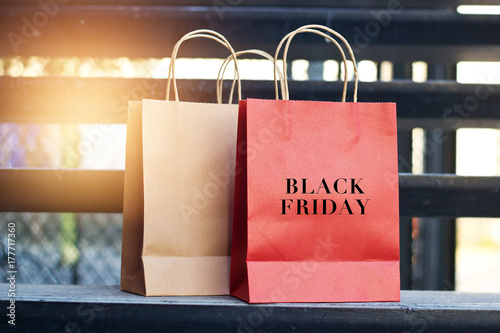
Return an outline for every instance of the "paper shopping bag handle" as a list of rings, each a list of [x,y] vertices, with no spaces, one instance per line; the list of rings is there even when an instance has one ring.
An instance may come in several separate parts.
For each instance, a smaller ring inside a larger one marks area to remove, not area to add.
[[[311,32],[322,36],[333,42],[341,51],[344,63],[344,89],[342,98],[342,102],[345,102],[345,98],[347,82],[347,70],[345,54],[339,44],[330,36],[322,32],[314,29],[319,29],[324,30],[338,37],[344,43],[347,48],[353,62],[354,72],[354,86],[353,101],[357,103],[358,79],[358,74],[356,62],[351,46],[343,36],[331,28],[321,25],[312,24],[303,26],[287,34],[278,45],[275,55],[275,61],[277,61],[279,52],[284,42],[287,41],[283,53],[283,69],[285,92],[283,99],[288,100],[289,98],[289,93],[287,77],[287,65],[286,60],[289,47],[291,41],[296,34],[304,32]],[[277,84],[275,78],[275,87],[277,90]]]
[[[347,89],[347,62],[344,51],[339,43],[334,39],[330,36],[318,30],[312,29],[304,29],[297,33],[308,32],[314,33],[320,35],[329,40],[336,45],[341,54],[343,60],[344,68],[344,82],[342,98],[342,102],[345,102]],[[278,46],[277,54],[279,50],[280,49],[285,40],[290,40],[290,36],[296,31],[292,31],[284,37]],[[276,99],[278,95],[277,90],[276,75],[275,78],[275,87]],[[288,90],[288,83],[286,83],[286,89],[287,95],[286,99],[289,99]],[[284,53],[285,59],[289,48],[287,48]],[[285,62],[284,67],[286,71],[286,64]],[[287,82],[287,78],[285,81]],[[282,95],[283,97],[283,92]]]
[[[274,58],[268,53],[264,51],[256,49],[250,49],[248,50],[240,51],[236,52],[236,56],[239,56],[243,54],[253,54],[261,56],[271,61],[275,70],[275,75],[277,71],[279,78],[281,91],[283,95],[284,87],[283,82],[283,75],[278,66],[274,66]],[[228,56],[224,61],[219,71],[217,79],[217,99],[218,103],[222,103],[222,95],[224,75],[227,67],[233,58],[232,56]],[[237,78],[235,72],[235,77],[233,80],[229,96],[229,101],[227,102],[231,105],[233,96],[234,89]],[[278,99],[278,96],[275,98]]]
[[[172,54],[169,68],[169,72],[167,84],[166,96],[166,100],[169,100],[170,94],[170,82],[172,78],[175,98],[175,101],[179,101],[178,92],[175,76],[175,63],[177,56],[178,50],[180,46],[184,41],[195,38],[199,38],[199,37],[211,39],[223,45],[231,52],[231,56],[235,59],[237,59],[236,55],[234,50],[230,44],[224,36],[212,30],[206,29],[200,29],[188,33],[181,38],[174,46]],[[241,99],[241,82],[239,76],[239,71],[237,61],[235,63],[235,73],[237,77],[238,87],[238,98]]]

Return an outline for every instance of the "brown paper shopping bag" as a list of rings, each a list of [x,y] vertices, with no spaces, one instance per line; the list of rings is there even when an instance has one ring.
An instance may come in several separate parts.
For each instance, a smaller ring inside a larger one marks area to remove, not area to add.
[[[210,38],[224,45],[236,60],[235,52],[224,37],[217,33],[207,30],[198,30],[185,35],[175,46],[172,54],[166,100],[144,100],[140,102],[130,102],[128,118],[123,220],[121,289],[148,296],[161,295],[217,295],[229,293],[229,277],[231,226],[233,199],[238,105],[180,102],[175,79],[175,60],[179,46],[183,41],[197,37]],[[173,82],[175,101],[169,101],[170,77]]]

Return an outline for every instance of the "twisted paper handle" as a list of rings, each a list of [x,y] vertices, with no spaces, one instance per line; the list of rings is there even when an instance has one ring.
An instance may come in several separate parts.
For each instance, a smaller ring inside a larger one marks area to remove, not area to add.
[[[173,82],[173,86],[175,98],[175,101],[179,101],[177,85],[175,75],[175,63],[177,56],[178,50],[180,46],[184,41],[195,38],[199,38],[199,37],[211,39],[225,46],[231,53],[231,58],[237,59],[236,54],[234,50],[230,44],[224,36],[214,31],[206,29],[199,29],[186,34],[175,44],[172,54],[169,68],[169,72],[167,84],[166,96],[166,100],[169,100],[170,96],[170,87],[171,79]],[[237,78],[238,86],[238,98],[241,99],[241,82],[239,76],[239,71],[237,61],[235,61],[235,73]]]
[[[233,58],[232,56],[228,56],[224,61],[219,71],[217,82],[217,99],[218,103],[221,103],[222,99],[223,80],[224,74],[228,65]],[[269,60],[274,64],[274,59],[271,55],[264,51],[256,49],[247,50],[241,51],[236,52],[236,56],[239,56],[243,54],[253,54],[261,56]],[[283,79],[283,75],[281,71],[278,67],[274,66],[275,69],[279,77],[280,84],[282,95],[284,90]],[[229,97],[229,104],[233,103],[232,102],[233,94],[236,81],[236,72],[233,80]]]
[[[346,98],[347,84],[347,67],[345,54],[337,41],[327,34],[317,30],[316,29],[324,30],[338,37],[346,46],[353,62],[355,83],[354,88],[353,101],[357,103],[358,79],[358,74],[356,62],[352,49],[346,39],[339,33],[325,26],[319,25],[305,25],[286,35],[278,45],[275,55],[275,65],[276,67],[277,58],[283,44],[286,43],[283,53],[283,62],[284,88],[283,100],[289,100],[289,92],[287,76],[287,62],[286,62],[289,46],[291,41],[296,34],[306,32],[314,33],[322,36],[328,39],[337,46],[341,53],[344,64],[344,85],[342,97],[342,102],[345,102]],[[277,95],[277,81],[275,75],[275,81],[276,97]]]

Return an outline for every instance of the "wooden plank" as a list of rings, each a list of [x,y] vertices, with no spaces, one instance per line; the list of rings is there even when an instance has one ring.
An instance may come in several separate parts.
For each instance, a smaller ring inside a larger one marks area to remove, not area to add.
[[[21,78],[0,77],[0,100],[5,106],[0,109],[0,122],[83,123],[126,123],[128,103],[129,100],[141,100],[142,98],[165,99],[166,85],[165,80],[135,79],[92,78],[83,79],[59,77]],[[197,83],[191,87],[196,91],[198,98],[203,98],[208,94],[204,91],[210,89],[207,83]],[[215,97],[215,81],[212,90]]]
[[[275,8],[215,6],[204,7],[152,6],[129,6],[67,5],[61,6],[50,16],[38,5],[4,5],[0,7],[0,56],[22,55],[55,56],[126,57],[168,57],[174,45],[181,36],[194,29],[206,28],[218,31],[227,37],[235,49],[259,48],[274,53],[277,44],[286,33],[299,26],[313,23],[327,25],[340,32],[351,42],[359,60],[366,59],[406,62],[419,60],[433,62],[452,63],[462,60],[498,61],[500,57],[500,46],[495,32],[500,30],[500,22],[495,16],[475,15],[461,15],[453,11],[403,9],[407,1],[403,1],[396,11],[385,8],[378,11],[360,9],[336,8]],[[305,34],[295,40],[289,57],[316,60],[341,57],[319,35]],[[224,57],[228,54],[223,47],[213,47],[213,41],[199,41],[187,44],[181,48],[181,55],[189,57]]]
[[[236,0],[222,0],[218,1],[210,0],[146,0],[142,1],[132,0],[71,0],[71,4],[98,5],[140,5],[169,6],[203,6],[207,7],[214,6],[222,6],[235,7],[239,6],[252,7],[305,7],[303,0],[254,0],[250,1]],[[421,0],[414,2],[410,0],[401,0],[401,3],[408,8],[439,8],[454,7],[460,5],[498,5],[498,1],[494,0]],[[388,6],[388,0],[359,0],[355,1],[349,0],[337,0],[333,2],[329,0],[315,0],[307,2],[307,7],[338,8],[336,7],[363,8],[384,8]],[[5,4],[38,4],[39,0],[0,0],[0,5]]]
[[[123,171],[115,170],[5,169],[0,169],[0,211],[35,212],[122,212],[123,184]],[[400,215],[408,217],[500,217],[500,190],[500,177],[470,177],[450,175],[422,175],[400,174]]]
[[[500,177],[473,177],[437,174],[413,175],[403,173],[400,177],[400,212],[402,216],[423,217],[500,217],[500,205],[498,205],[500,198]]]
[[[306,303],[256,304],[251,305],[230,296],[180,297],[144,297],[120,291],[118,286],[18,285],[16,292],[16,327],[24,331],[62,332],[77,329],[87,332],[135,332],[139,331],[214,332],[288,332],[292,330],[300,332],[322,331],[365,332],[439,332],[443,333],[482,332],[494,332],[500,325],[500,295],[446,292],[401,291],[401,302],[371,303]],[[4,309],[8,304],[8,285],[4,283],[0,285],[0,304]],[[7,320],[1,320],[0,330],[6,330],[8,326]]]
[[[36,78],[22,78],[0,77],[0,122],[81,123],[126,123],[127,104],[129,100],[140,100],[144,98],[157,99],[165,99],[166,80],[139,79],[91,78],[42,77]],[[453,81],[445,81],[418,83],[406,80],[398,80],[391,82],[361,82],[359,88],[359,102],[397,102],[399,129],[410,129],[414,127],[434,128],[438,131],[462,127],[475,127],[500,128],[500,85],[466,84],[459,84]],[[340,99],[342,88],[341,82],[305,81],[290,82],[290,95],[292,99],[332,101]],[[179,80],[180,100],[207,102],[215,102],[215,82],[208,80]],[[243,97],[274,99],[274,84],[268,81],[243,81]],[[225,82],[225,91],[228,92],[230,82]],[[441,137],[442,133],[435,132],[435,137]],[[352,93],[352,83],[348,89]]]
[[[97,170],[45,169],[0,169],[0,211],[58,212],[122,212],[123,190],[123,171]]]

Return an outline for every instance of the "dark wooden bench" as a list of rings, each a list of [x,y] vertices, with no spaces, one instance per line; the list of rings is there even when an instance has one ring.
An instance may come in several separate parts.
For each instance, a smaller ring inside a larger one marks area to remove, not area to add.
[[[45,24],[39,13],[43,10],[36,0],[0,0],[0,57],[20,56],[71,57],[168,57],[176,41],[185,33],[198,28],[213,29],[225,35],[237,50],[257,48],[273,53],[277,43],[286,33],[299,26],[312,23],[327,25],[343,34],[352,44],[358,60],[388,61],[393,63],[393,82],[361,82],[359,101],[392,101],[397,103],[400,174],[401,289],[454,289],[455,253],[455,217],[500,217],[500,177],[468,177],[455,175],[455,138],[458,127],[500,128],[500,85],[457,84],[455,68],[457,61],[500,61],[499,16],[459,15],[455,9],[462,0],[418,1],[403,0],[325,1],[302,1],[178,0],[115,1],[111,0],[60,0]],[[87,331],[98,332],[147,330],[273,332],[296,330],[300,331],[413,332],[493,332],[500,327],[500,296],[493,294],[466,294],[449,291],[402,291],[401,303],[248,305],[230,297],[176,297],[146,298],[119,291],[116,286],[77,286],[19,285],[16,300],[17,327],[26,331],[69,332]],[[164,98],[166,80],[113,78],[40,77],[34,78],[0,76],[0,123],[126,123],[126,102],[146,98]],[[123,171],[94,170],[0,169],[0,212],[122,212]],[[438,270],[426,270],[428,284],[416,286],[412,278],[412,221],[413,217],[428,218],[437,235],[430,242],[440,263]],[[309,72],[311,81],[290,82],[291,95],[295,99],[334,100],[341,95],[342,83],[318,81],[317,67]],[[341,59],[320,37],[305,35],[294,40],[289,59],[307,59],[319,66],[324,59]],[[424,175],[412,175],[412,130],[416,126],[427,130],[426,141],[434,150],[426,156]],[[181,80],[179,85],[186,100],[215,101],[215,83],[207,80]],[[183,46],[181,57],[226,58],[225,51],[201,41]],[[244,96],[273,98],[273,84],[268,81],[244,81]],[[428,65],[428,81],[421,83],[411,82],[411,63],[424,60]],[[488,97],[462,112],[452,107],[467,103],[487,87]],[[23,35],[24,20],[38,19],[39,35]],[[0,304],[3,309],[9,304],[8,285],[0,284]],[[492,0],[470,0],[466,4],[500,4]],[[432,140],[433,130],[447,136],[444,142]],[[0,321],[0,331],[8,328],[5,318]],[[14,39],[10,32],[24,39]]]
[[[17,323],[24,331],[45,332],[162,332],[171,330],[175,332],[388,332],[440,332],[444,333],[481,332],[497,332],[500,325],[500,296],[491,294],[458,293],[447,291],[402,291],[400,303],[300,304],[279,304],[251,305],[229,296],[191,297],[144,297],[120,291],[117,286],[21,285],[19,289],[20,295],[17,302]],[[7,286],[0,285],[1,296],[7,292]],[[6,327],[1,323],[0,328]]]

